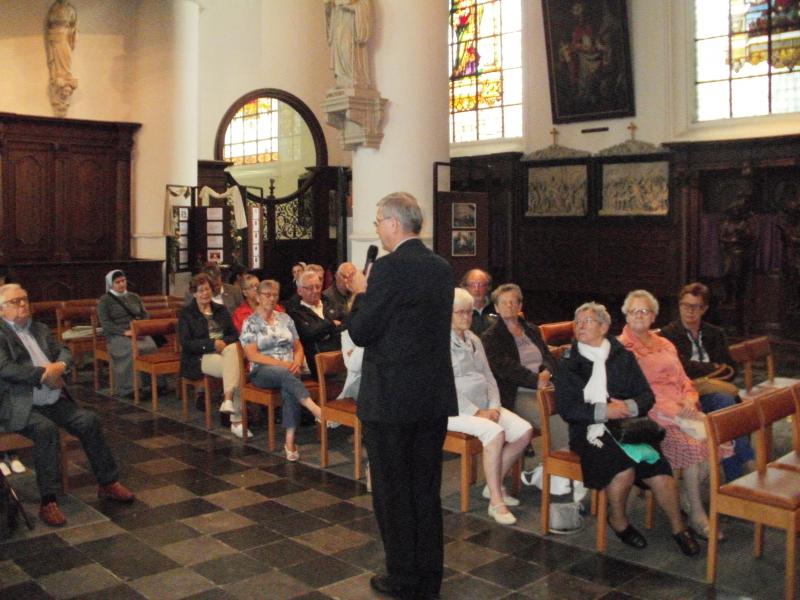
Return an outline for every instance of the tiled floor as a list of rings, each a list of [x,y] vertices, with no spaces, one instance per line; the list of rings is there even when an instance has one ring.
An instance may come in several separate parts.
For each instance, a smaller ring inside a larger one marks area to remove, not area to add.
[[[209,433],[198,427],[93,393],[86,384],[76,390],[83,403],[101,414],[107,438],[120,464],[123,481],[138,493],[138,501],[129,507],[98,500],[81,450],[71,450],[71,492],[80,520],[63,529],[51,529],[39,523],[32,535],[22,530],[0,546],[0,599],[5,600],[36,600],[40,598],[125,599],[131,598],[172,599],[364,599],[377,597],[369,588],[369,577],[383,568],[383,554],[365,485],[351,480],[352,466],[344,459],[328,470],[319,470],[311,428],[304,432],[303,459],[310,464],[292,463],[263,450],[264,431],[257,430],[253,445],[244,446],[222,430]],[[478,487],[474,488],[472,513],[445,512],[446,574],[441,596],[446,599],[637,599],[740,598],[743,594],[710,588],[701,582],[705,559],[687,560],[689,579],[642,566],[642,556],[628,556],[631,562],[612,557],[624,546],[610,540],[608,557],[595,554],[578,536],[593,537],[589,531],[565,540],[535,536],[535,509],[521,512],[520,528],[505,528],[488,521]],[[650,566],[661,568],[662,556],[670,556],[680,573],[685,560],[655,534],[651,536]],[[729,549],[749,566],[733,587],[746,576],[759,579],[772,572],[754,569],[747,544]],[[445,463],[445,504],[455,506],[455,461]],[[777,581],[760,581],[753,589],[765,591],[752,597],[775,598],[782,594],[782,570]],[[27,501],[37,501],[31,474],[14,478]],[[348,452],[348,433],[340,429],[335,434],[341,456]],[[166,398],[162,403],[163,414],[179,415],[179,402]],[[531,488],[523,490],[523,506],[539,505]],[[768,551],[780,555],[780,547],[768,546]],[[193,422],[200,423],[200,414],[193,410]]]

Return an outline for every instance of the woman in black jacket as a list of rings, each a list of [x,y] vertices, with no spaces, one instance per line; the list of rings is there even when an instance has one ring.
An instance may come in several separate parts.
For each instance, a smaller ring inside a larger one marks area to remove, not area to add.
[[[641,482],[650,488],[669,519],[674,538],[684,555],[693,556],[699,553],[699,547],[680,514],[677,487],[669,464],[660,453],[657,444],[620,444],[612,436],[606,424],[612,421],[646,415],[654,402],[654,395],[634,356],[615,339],[606,337],[611,319],[603,305],[587,302],[575,311],[575,339],[568,353],[559,364],[554,380],[558,413],[569,425],[569,448],[580,456],[584,484],[591,489],[606,489],[609,506],[609,525],[620,540],[636,548],[645,548],[647,543],[643,535],[628,522],[625,511],[627,499],[634,482]]]
[[[179,333],[181,348],[181,376],[193,379],[201,379],[204,374],[222,378],[224,395],[219,412],[231,414],[231,432],[239,438],[244,436],[241,420],[241,409],[239,393],[239,379],[240,373],[238,352],[235,344],[238,344],[238,335],[232,323],[231,315],[226,307],[211,300],[213,294],[211,280],[204,272],[192,277],[189,290],[195,299],[182,309],[179,318]]]
[[[503,284],[494,290],[491,297],[499,317],[483,333],[481,337],[491,370],[497,382],[503,408],[515,412],[533,424],[537,429],[541,429],[541,422],[534,391],[540,387],[546,387],[555,368],[555,360],[541,336],[538,327],[526,321],[521,315],[523,299],[521,289],[515,284]],[[551,418],[551,430],[553,434],[553,446],[559,448],[567,445],[567,430],[563,420]]]

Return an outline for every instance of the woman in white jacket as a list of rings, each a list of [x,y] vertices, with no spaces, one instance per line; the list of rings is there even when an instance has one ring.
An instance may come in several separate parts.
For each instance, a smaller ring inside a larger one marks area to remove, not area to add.
[[[448,418],[448,430],[465,433],[478,437],[483,445],[483,465],[487,483],[482,495],[489,500],[488,514],[501,524],[513,525],[517,520],[507,507],[519,505],[519,500],[508,495],[502,484],[504,476],[523,453],[531,438],[533,428],[527,421],[501,406],[499,390],[491,370],[480,338],[470,331],[473,301],[471,295],[461,287],[455,289],[451,334],[451,355],[459,407],[459,416]]]

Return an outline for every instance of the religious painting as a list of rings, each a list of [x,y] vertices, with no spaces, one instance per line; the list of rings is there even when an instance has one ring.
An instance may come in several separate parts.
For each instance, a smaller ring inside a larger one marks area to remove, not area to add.
[[[529,217],[584,217],[588,211],[589,186],[588,169],[587,163],[580,164],[570,164],[539,166],[531,166],[528,170],[527,201],[524,216]]]
[[[476,219],[477,209],[475,203],[468,203],[456,202],[452,204],[452,229],[475,228],[476,226]]]
[[[635,109],[629,41],[626,0],[542,0],[553,123],[562,123],[626,117],[635,114]]]
[[[602,167],[602,184],[601,205],[598,214],[602,216],[667,216],[669,211],[669,161],[665,160],[656,161],[649,160],[633,162],[603,162]]]
[[[476,231],[474,230],[467,231],[463,230],[451,231],[452,243],[452,248],[451,255],[454,257],[472,257],[476,256]]]

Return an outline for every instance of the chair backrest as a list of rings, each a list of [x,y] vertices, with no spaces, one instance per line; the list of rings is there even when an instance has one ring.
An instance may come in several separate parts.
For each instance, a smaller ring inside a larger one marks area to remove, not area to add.
[[[132,338],[136,338],[144,336],[154,336],[158,335],[166,337],[169,343],[159,349],[163,351],[168,351],[179,352],[177,337],[177,326],[178,320],[175,318],[165,318],[163,319],[155,319],[135,320],[131,321]],[[139,356],[137,343],[132,344],[134,358]]]
[[[157,308],[147,308],[148,314],[150,319],[177,318],[176,309],[171,307],[159,307]]]
[[[544,342],[552,346],[558,346],[570,343],[574,335],[574,326],[572,321],[563,321],[561,322],[546,323],[540,325],[539,329]]]
[[[332,400],[335,392],[336,396],[341,390],[341,386],[332,386],[329,378],[334,375],[346,373],[346,367],[343,358],[343,354],[341,350],[335,351],[319,352],[315,357],[319,390],[319,403],[323,408],[328,400]]]
[[[99,322],[96,312],[93,312],[90,316],[92,331],[92,343],[93,351],[97,352],[100,335],[98,334]]]
[[[98,302],[98,298],[83,298],[81,299],[74,299],[65,301],[65,306],[95,306]]]
[[[797,410],[797,408],[792,387],[780,389],[768,394],[757,397],[754,401],[758,409],[761,420],[762,427],[771,427],[775,422],[795,414]]]
[[[54,330],[57,328],[57,322],[56,309],[64,307],[64,301],[42,301],[31,303],[30,307],[33,317],[38,321],[44,322]]]
[[[542,448],[545,455],[549,454],[551,449],[550,417],[557,413],[556,400],[554,388],[552,386],[537,390],[537,400],[539,404],[540,413],[542,444]]]
[[[741,365],[743,369],[745,388],[748,394],[752,389],[752,360],[747,342],[743,341],[729,346],[728,349],[733,360]]]
[[[91,315],[95,313],[96,309],[95,305],[69,305],[68,302],[65,306],[56,308],[56,316],[57,334],[59,339],[63,339],[63,333],[78,324],[91,325]]]
[[[158,302],[166,304],[169,297],[165,295],[144,295],[139,297],[145,304],[149,302],[154,303]]]
[[[769,338],[765,336],[760,337],[745,341],[750,359],[752,361],[756,361],[765,360],[766,364],[768,380],[773,385],[775,377],[774,366],[774,360]]]
[[[719,465],[720,461],[719,445],[754,432],[758,434],[757,448],[763,448],[763,438],[760,419],[757,407],[754,402],[744,402],[706,414],[705,418],[709,456],[709,460],[711,479],[711,489],[715,491],[720,485]],[[759,466],[763,463],[759,459]]]

